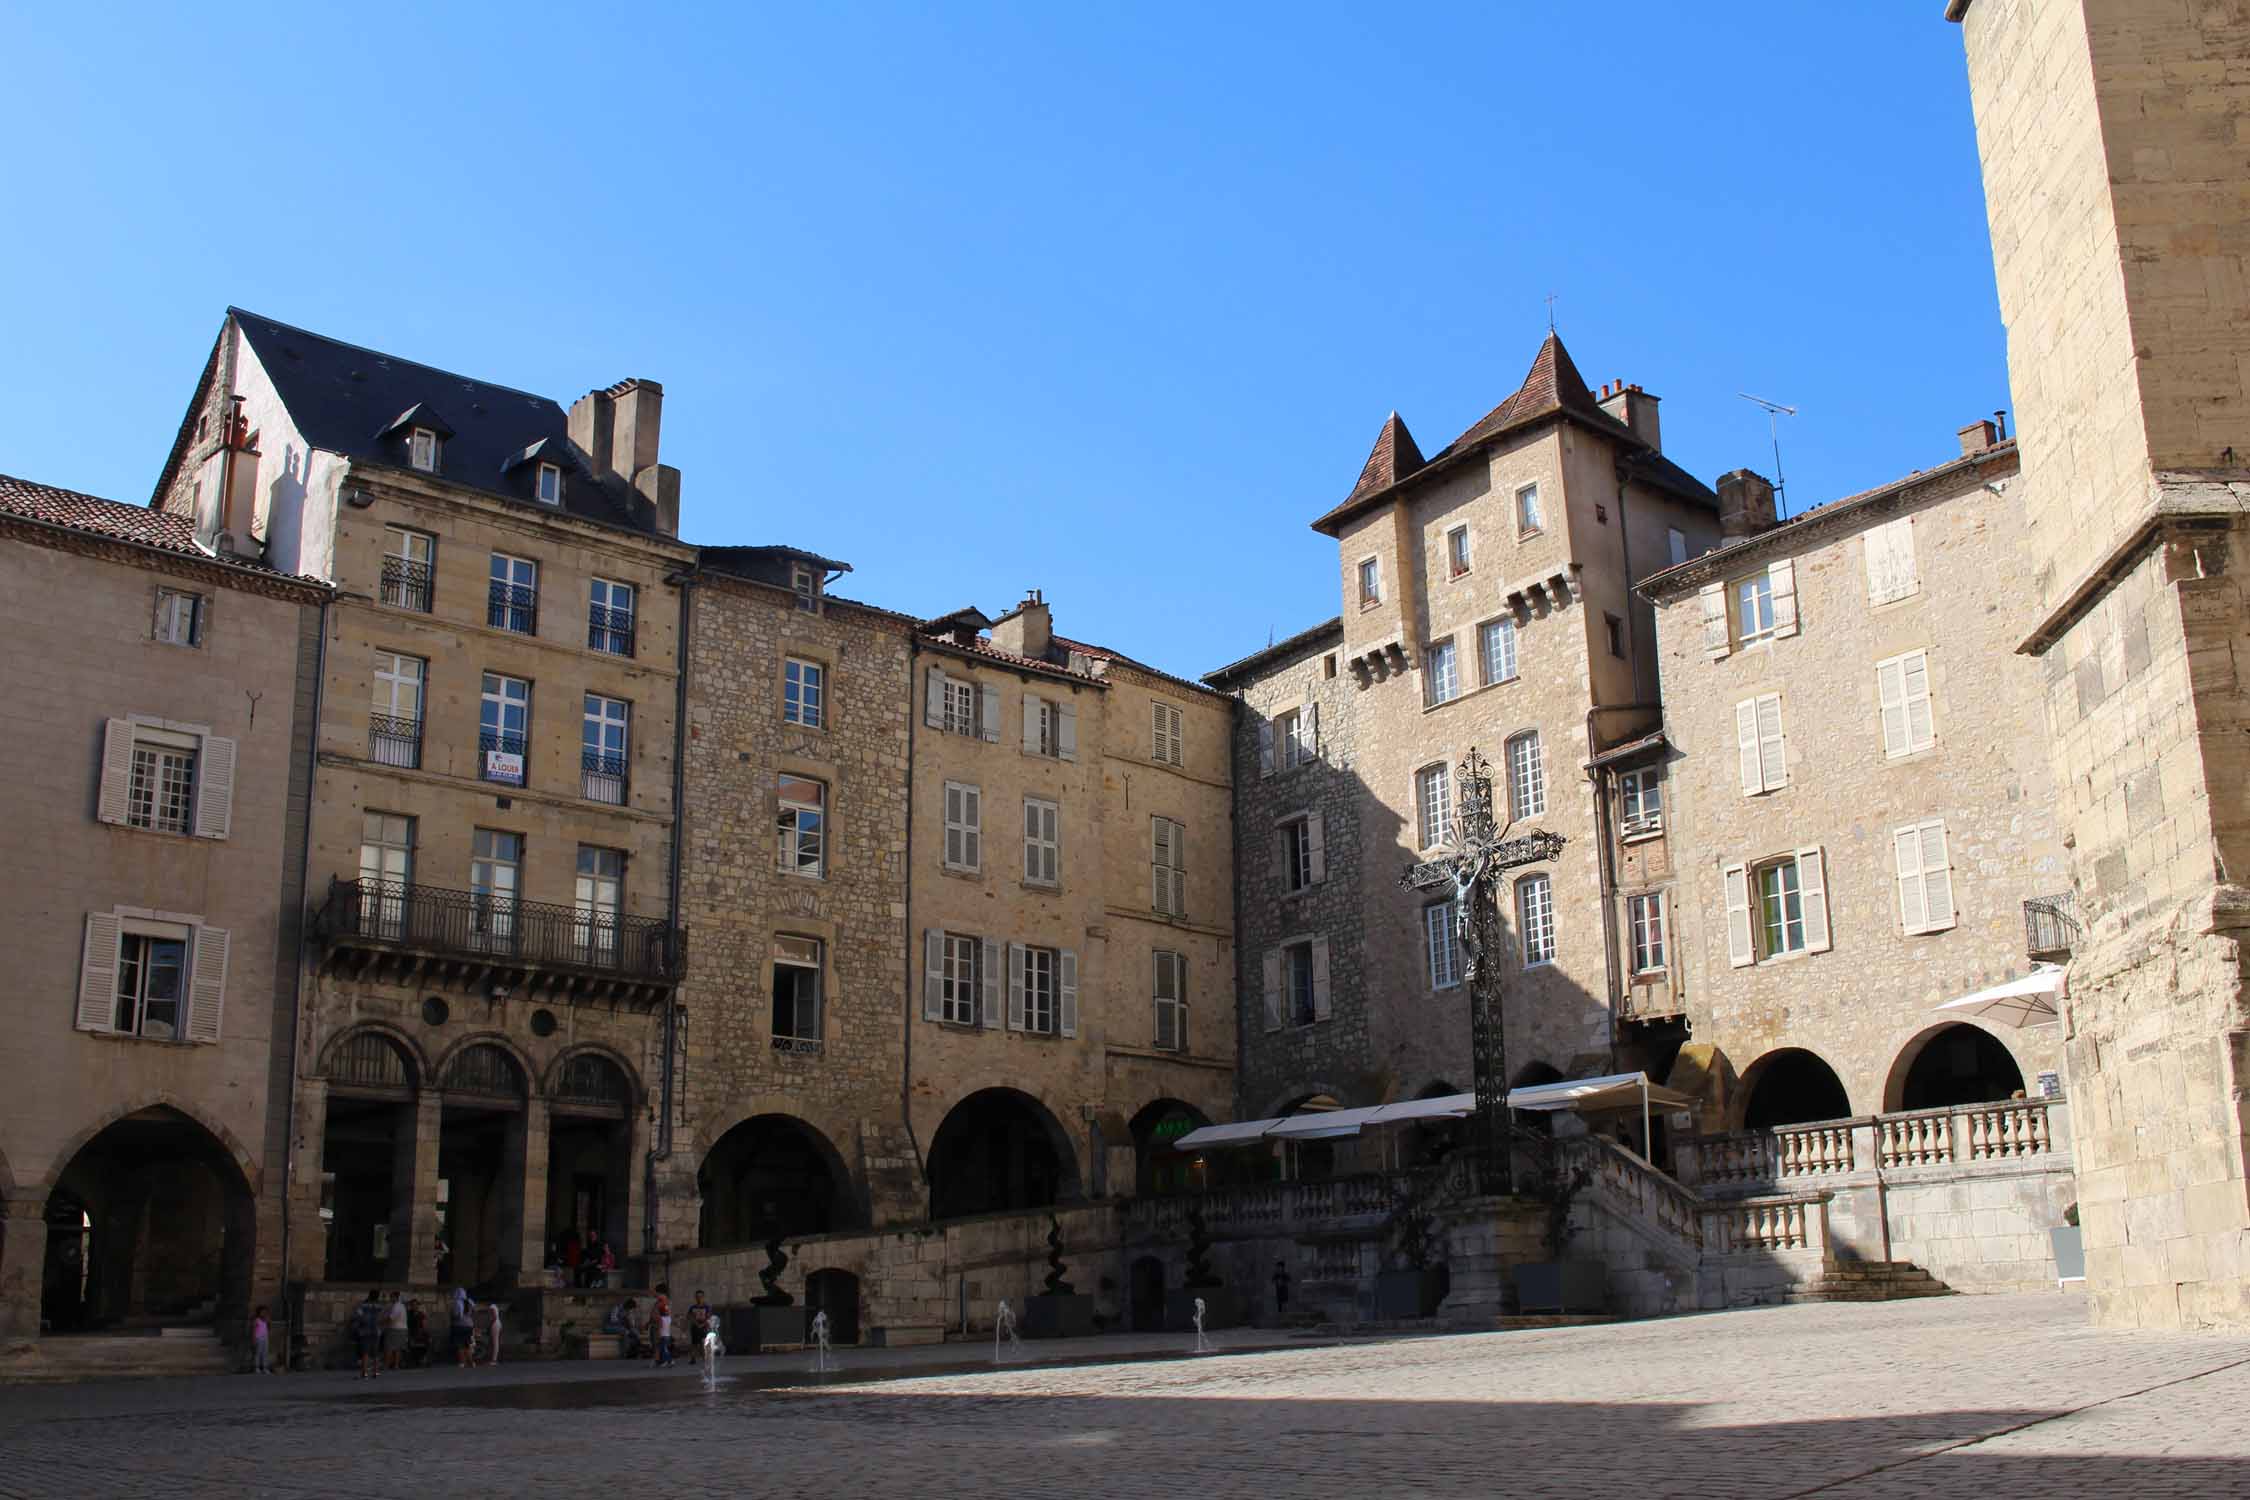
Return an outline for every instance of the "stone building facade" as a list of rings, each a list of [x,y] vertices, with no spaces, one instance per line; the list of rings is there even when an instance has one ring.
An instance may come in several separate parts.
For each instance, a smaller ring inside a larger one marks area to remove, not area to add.
[[[8,1088],[0,1109],[0,1348],[21,1354],[41,1333],[185,1323],[237,1331],[257,1300],[278,1301],[285,1234],[282,1197],[290,1156],[287,1109],[313,696],[326,585],[202,551],[185,520],[0,475],[0,597],[11,645],[9,731],[15,758],[7,822],[13,848],[37,856],[11,889]]]
[[[2088,1275],[2096,1316],[2109,1323],[2170,1327],[2250,1324],[2250,1017],[2241,946],[2250,933],[2250,779],[2238,651],[2246,618],[2244,504],[2250,493],[2250,322],[2244,265],[2250,145],[2237,127],[2250,101],[2244,54],[2250,19],[2241,3],[2159,7],[2126,0],[1950,0],[1945,14],[1962,25],[2022,447],[2023,526],[2040,616],[2019,642],[2044,671],[2047,732],[2085,931],[2073,956],[2064,1038]]]
[[[680,952],[672,901],[680,582],[695,554],[676,540],[678,473],[657,462],[662,390],[636,381],[592,393],[572,408],[230,310],[156,492],[155,506],[189,521],[219,548],[334,579],[339,592],[322,647],[308,882],[313,913],[296,1056],[298,1149],[290,1182],[292,1280],[508,1286],[537,1275],[552,1243],[599,1234],[628,1254],[652,1239],[651,1157],[672,1050]]]
[[[1774,524],[1770,486],[1740,471],[1719,481],[1735,531],[1718,548],[1649,578],[1641,589],[1655,604],[1665,712],[1661,739],[1605,770],[1654,777],[1656,801],[1621,785],[1612,792],[1623,879],[1614,919],[1645,950],[1629,971],[1659,970],[1675,1003],[1635,1013],[1654,1029],[1676,1014],[1691,1053],[1673,1080],[1701,1097],[1703,1129],[1723,1131],[2005,1100],[2059,1070],[2056,1032],[1933,1014],[1934,1006],[2027,971],[2023,903],[2067,885],[2066,860],[2044,748],[2014,731],[2040,711],[2037,668],[2012,652],[2030,609],[1991,584],[2021,571],[2017,451],[1981,422],[1963,432],[1961,458]]]
[[[1250,1006],[1246,1110],[1316,1103],[1366,1104],[1470,1087],[1468,1005],[1449,901],[1399,888],[1400,873],[1447,842],[1459,762],[1473,746],[1491,764],[1502,823],[1560,832],[1568,843],[1553,865],[1514,872],[1502,896],[1507,1067],[1514,1078],[1608,1071],[1615,1055],[1611,936],[1598,918],[1606,876],[1587,760],[1654,724],[1657,669],[1652,615],[1631,586],[1672,561],[1708,547],[1718,534],[1715,495],[1661,455],[1656,398],[1625,382],[1590,392],[1557,337],[1548,336],[1518,391],[1427,461],[1394,413],[1349,496],[1314,524],[1338,542],[1342,621],[1211,675],[1241,699],[1235,776],[1249,792],[1237,804],[1245,925],[1258,924],[1258,945],[1243,944],[1240,985],[1265,1004]],[[1300,802],[1321,812],[1323,896],[1293,896],[1287,826]],[[1329,906],[1344,930],[1318,931]]]

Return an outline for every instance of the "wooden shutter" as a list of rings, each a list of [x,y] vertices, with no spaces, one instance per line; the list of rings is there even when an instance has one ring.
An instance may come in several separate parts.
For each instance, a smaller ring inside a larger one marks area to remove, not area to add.
[[[1170,822],[1169,852],[1170,856],[1169,889],[1169,904],[1166,909],[1172,916],[1185,916],[1184,889],[1184,860],[1185,826],[1176,822]]]
[[[1787,785],[1786,755],[1781,712],[1781,700],[1779,694],[1763,695],[1756,700],[1761,782],[1764,790],[1775,790]]]
[[[1309,883],[1319,884],[1325,881],[1324,819],[1322,813],[1317,810],[1309,814],[1306,825],[1309,850]]]
[[[113,914],[88,913],[86,920],[76,1018],[76,1029],[105,1033],[114,1029],[121,923]]]
[[[1736,712],[1740,785],[1744,796],[1755,796],[1764,790],[1761,768],[1757,714],[1758,699],[1751,699],[1737,703]]]
[[[1074,950],[1061,950],[1057,959],[1059,996],[1058,1005],[1059,1023],[1061,1035],[1066,1038],[1074,1038],[1078,1035],[1079,1017],[1078,958]]]
[[[969,869],[981,870],[981,788],[965,786],[961,788],[964,828],[963,837],[964,862]]]
[[[1077,709],[1072,703],[1060,703],[1058,707],[1058,748],[1061,759],[1075,761],[1077,747],[1076,734]]]
[[[1328,1019],[1331,1015],[1330,958],[1329,940],[1326,936],[1315,937],[1312,946],[1313,968],[1313,1007],[1315,1021]]]
[[[1776,639],[1795,635],[1798,631],[1798,612],[1794,584],[1793,560],[1783,559],[1769,565],[1768,573],[1772,588],[1771,593],[1772,613],[1774,625],[1773,634]]]
[[[1269,1032],[1281,1029],[1283,1021],[1281,979],[1282,949],[1267,950],[1263,957],[1263,993],[1265,1028]]]
[[[925,723],[928,727],[942,729],[944,724],[945,675],[939,667],[932,665],[926,671]]]
[[[1319,703],[1308,698],[1302,709],[1301,728],[1302,756],[1307,759],[1316,758],[1320,755],[1319,715]]]
[[[1270,718],[1261,721],[1258,727],[1260,771],[1261,776],[1271,776],[1275,769],[1275,726]]]
[[[1915,825],[1894,830],[1894,859],[1902,928],[1911,935],[1928,929],[1928,910],[1922,869],[1920,831]]]
[[[1910,517],[1902,517],[1870,530],[1864,536],[1864,548],[1870,605],[1889,602],[1918,592],[1919,584]]]
[[[1934,724],[1929,691],[1927,652],[1914,652],[1901,660],[1902,693],[1905,713],[1908,748],[1916,750],[1928,748],[1934,744]]]
[[[221,839],[228,837],[231,826],[231,801],[237,755],[237,742],[230,738],[206,735],[201,738],[195,773],[194,834],[199,837]]]
[[[1800,891],[1807,951],[1813,953],[1829,951],[1831,944],[1829,912],[1825,890],[1824,855],[1818,846],[1797,850]]]
[[[1271,864],[1271,877],[1279,884],[1286,888],[1289,877],[1290,847],[1292,839],[1292,823],[1284,822],[1274,829],[1273,846]]]
[[[1170,827],[1168,820],[1160,817],[1151,817],[1151,894],[1152,910],[1161,913],[1169,913],[1170,871],[1172,861]]]
[[[1926,903],[1927,931],[1948,930],[1955,925],[1956,913],[1951,883],[1947,834],[1942,820],[1930,820],[1919,827],[1920,860]]]
[[[97,806],[98,821],[121,825],[127,823],[128,814],[133,736],[131,722],[125,719],[107,719],[105,728]]]
[[[224,992],[228,962],[229,934],[228,930],[199,925],[194,931],[192,969],[186,1020],[185,1036],[190,1042],[215,1043],[220,1039]]]
[[[976,697],[979,710],[982,733],[982,739],[989,743],[998,743],[1000,736],[1001,697],[997,690],[980,686],[977,690]]]
[[[923,1015],[925,1020],[938,1021],[943,1019],[943,995],[945,952],[945,934],[939,928],[927,928],[925,932],[925,974]]]
[[[1023,709],[1021,742],[1024,753],[1039,753],[1041,749],[1039,730],[1039,707],[1041,700],[1034,695],[1026,693],[1022,701]]]
[[[1022,1030],[1025,1024],[1025,984],[1026,950],[1024,945],[1011,943],[1008,947],[1009,994],[1007,1016],[1007,1027],[1012,1030]]]
[[[1906,754],[1910,746],[1905,699],[1904,676],[1905,658],[1900,658],[1878,664],[1877,675],[1879,714],[1884,751],[1887,758]]]
[[[980,974],[982,991],[980,1013],[981,1024],[988,1029],[1000,1028],[1003,1021],[1001,990],[1003,963],[1000,943],[997,939],[985,938],[981,941],[981,955]]]
[[[1706,654],[1714,658],[1724,657],[1730,653],[1731,644],[1725,588],[1722,582],[1702,586],[1698,592]]]
[[[1725,868],[1723,875],[1726,908],[1729,961],[1732,967],[1748,966],[1756,961],[1750,894],[1749,870],[1745,864],[1735,864]]]

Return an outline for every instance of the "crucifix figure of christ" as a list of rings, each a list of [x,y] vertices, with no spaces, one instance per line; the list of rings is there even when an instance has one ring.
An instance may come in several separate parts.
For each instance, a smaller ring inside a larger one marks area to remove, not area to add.
[[[1484,1181],[1498,1180],[1506,1192],[1513,1192],[1512,1154],[1507,1141],[1505,1037],[1499,967],[1500,930],[1496,887],[1507,869],[1556,858],[1566,841],[1561,835],[1543,830],[1505,840],[1494,811],[1491,766],[1472,746],[1457,769],[1452,847],[1443,857],[1411,866],[1400,876],[1400,886],[1416,892],[1452,888],[1456,905],[1456,926],[1464,952],[1463,974],[1469,987],[1475,1114],[1471,1128],[1471,1147]]]

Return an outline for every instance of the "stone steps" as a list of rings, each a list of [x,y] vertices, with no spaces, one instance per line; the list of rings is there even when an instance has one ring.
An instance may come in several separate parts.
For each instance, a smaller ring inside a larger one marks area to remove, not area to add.
[[[1870,1302],[1953,1295],[1955,1291],[1922,1268],[1906,1262],[1839,1262],[1826,1267],[1820,1276],[1792,1290],[1785,1299],[1790,1302]]]
[[[0,1364],[0,1379],[65,1381],[100,1378],[148,1378],[233,1374],[239,1363],[210,1329],[154,1330],[136,1333],[67,1335],[42,1338],[28,1353]]]

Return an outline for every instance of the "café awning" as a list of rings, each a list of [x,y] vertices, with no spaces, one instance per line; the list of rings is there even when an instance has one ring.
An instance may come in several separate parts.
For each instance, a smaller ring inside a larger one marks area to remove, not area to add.
[[[1631,1072],[1521,1087],[1510,1091],[1506,1102],[1510,1109],[1537,1111],[1570,1110],[1583,1113],[1645,1106],[1669,1110],[1692,1110],[1697,1102],[1691,1097],[1651,1084],[1643,1072]]]
[[[2027,975],[1987,987],[1934,1007],[1939,1012],[1957,1012],[2019,1028],[2058,1024],[2059,1017],[2055,1002],[2063,992],[2066,970],[2057,964],[2040,963]]]
[[[1274,1119],[1257,1119],[1204,1126],[1180,1136],[1172,1144],[1174,1149],[1184,1150],[1250,1146],[1256,1144],[1280,1120]]]

